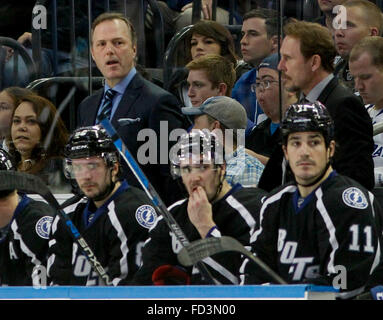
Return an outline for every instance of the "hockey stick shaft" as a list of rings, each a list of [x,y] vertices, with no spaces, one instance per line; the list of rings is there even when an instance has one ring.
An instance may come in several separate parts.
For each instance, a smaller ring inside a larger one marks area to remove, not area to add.
[[[182,249],[178,254],[178,259],[182,265],[186,266],[194,264],[198,261],[202,260],[212,255],[228,251],[234,251],[239,252],[247,257],[251,261],[256,264],[278,283],[281,284],[287,284],[287,282],[283,279],[273,270],[266,264],[262,260],[255,256],[248,250],[237,240],[234,238],[226,236],[220,237],[215,237],[198,240],[193,242],[187,247]]]
[[[89,246],[76,227],[65,212],[61,208],[57,200],[43,181],[39,177],[29,174],[12,171],[0,171],[0,190],[11,190],[15,189],[21,192],[32,194],[38,194],[52,206],[63,220],[69,232],[75,241],[79,246],[83,252],[83,253],[93,268],[104,282],[105,285],[110,285],[110,280],[109,276]]]
[[[114,144],[119,153],[131,170],[153,204],[162,216],[170,229],[174,233],[181,244],[184,247],[188,246],[190,242],[183,231],[168,210],[166,206],[161,199],[155,189],[151,184],[133,157],[112,125],[109,119],[103,115],[99,115],[98,120],[105,129],[113,141]],[[206,266],[199,261],[196,265],[202,276],[212,284],[217,284],[217,282],[212,276]]]

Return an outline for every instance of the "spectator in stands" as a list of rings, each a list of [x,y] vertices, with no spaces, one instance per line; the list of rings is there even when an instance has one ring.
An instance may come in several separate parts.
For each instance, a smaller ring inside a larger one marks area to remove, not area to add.
[[[224,57],[216,54],[207,54],[193,60],[186,65],[186,69],[188,70],[187,83],[187,94],[193,107],[198,107],[208,98],[214,96],[226,96],[230,97],[233,86],[235,82],[235,74],[234,65]]]
[[[19,105],[21,98],[26,95],[33,94],[33,91],[25,88],[19,87],[7,87],[0,92],[0,142],[3,148],[7,148],[5,141],[5,139],[9,137],[12,115],[14,108]]]
[[[70,137],[65,149],[65,171],[68,176],[76,180],[87,199],[77,204],[74,210],[69,213],[71,219],[78,229],[84,236],[89,246],[109,276],[109,283],[105,283],[92,268],[66,228],[65,222],[57,215],[52,225],[51,240],[49,244],[48,275],[51,281],[50,285],[78,285],[82,286],[113,285],[120,285],[131,279],[141,263],[141,256],[140,251],[148,235],[148,229],[156,223],[157,215],[144,191],[130,186],[125,180],[121,179],[118,153],[112,140],[101,126],[95,126],[77,128]]]
[[[0,281],[0,286],[29,286],[33,285],[38,287],[43,285],[40,281],[39,276],[42,272],[41,267],[45,268],[47,260],[48,244],[51,223],[55,215],[55,210],[46,203],[41,201],[35,201],[24,194],[20,194],[15,190],[0,190],[0,272],[1,276]],[[0,148],[0,171],[16,171],[10,155],[4,150]]]
[[[351,51],[349,61],[349,68],[355,82],[355,89],[359,92],[365,103],[373,124],[379,123],[383,121],[382,115],[383,105],[383,37],[373,36],[364,38],[355,45]],[[372,154],[374,163],[375,183],[376,186],[383,186],[383,134],[374,135],[374,150]]]
[[[340,5],[342,5],[346,0],[317,0],[320,10],[323,12],[324,16],[324,20],[320,21],[322,25],[326,26],[331,32],[334,32],[333,21],[333,19],[337,16],[337,12],[338,11],[334,12],[334,7]]]
[[[297,95],[293,92],[288,92],[282,84],[281,91],[282,95],[281,101],[282,105],[280,110],[279,78],[279,75],[277,67],[279,62],[278,53],[274,53],[263,60],[259,65],[257,69],[257,76],[256,81],[253,85],[252,90],[256,92],[258,102],[262,108],[267,117],[268,118],[253,128],[253,129],[246,139],[246,148],[247,148],[269,159],[276,148],[280,148],[280,121],[289,105],[297,101]]]
[[[243,74],[237,81],[233,89],[232,97],[241,103],[245,109],[249,120],[248,129],[266,119],[266,117],[256,98],[256,94],[251,89],[252,84],[256,82],[257,71],[256,68],[265,57],[278,51],[278,16],[276,11],[262,8],[255,10],[251,10],[243,16],[241,47],[242,56],[244,61],[250,65],[253,69]]]
[[[209,54],[217,54],[226,58],[236,67],[238,63],[238,58],[235,52],[234,42],[232,36],[228,30],[218,22],[206,20],[200,20],[191,27],[185,40],[187,47],[185,61],[190,62],[199,57]],[[165,88],[181,99],[184,106],[191,106],[191,102],[187,98],[187,90],[185,90],[186,79],[188,75],[188,68],[179,68],[173,73],[168,85]]]
[[[225,149],[226,171],[226,181],[232,186],[239,182],[243,187],[256,187],[261,176],[264,166],[257,158],[246,152],[245,147],[245,138],[244,133],[247,122],[247,117],[242,105],[232,98],[224,96],[211,97],[206,100],[198,107],[186,107],[182,109],[183,113],[190,116],[194,116],[194,125],[193,129],[206,129],[216,133],[218,137],[222,137],[222,141]]]
[[[373,217],[381,210],[371,193],[354,180],[340,174],[332,168],[331,161],[336,149],[334,138],[334,124],[327,109],[319,101],[312,103],[294,104],[290,106],[281,125],[283,151],[294,175],[294,182],[283,185],[270,193],[264,201],[259,218],[260,224],[252,233],[251,240],[252,252],[287,282],[292,284],[311,283],[337,287],[340,291],[337,297],[345,299],[353,297],[362,292],[370,274],[376,267],[380,258],[379,231]],[[260,268],[246,259],[241,267],[245,284],[259,284],[275,281]]]
[[[226,165],[224,161],[223,147],[214,134],[207,131],[194,130],[181,137],[170,156],[173,174],[180,177],[188,193],[186,198],[173,204],[168,208],[187,238],[191,242],[202,238],[226,236],[234,237],[244,245],[248,244],[250,240],[249,235],[254,226],[258,216],[262,198],[265,194],[262,190],[255,188],[243,188],[239,185],[231,187],[225,179]],[[149,233],[149,238],[142,251],[143,263],[141,267],[135,275],[132,284],[139,285],[200,284],[212,284],[194,267],[183,268],[178,261],[177,254],[181,247],[178,236],[169,227],[161,216]],[[238,284],[239,280],[238,275],[240,257],[239,253],[225,253],[214,255],[205,266],[214,278],[222,284]]]
[[[186,121],[180,110],[180,105],[175,96],[143,78],[136,70],[135,61],[137,50],[137,37],[133,26],[129,20],[120,13],[109,12],[100,15],[93,21],[91,38],[92,42],[92,56],[98,68],[105,78],[105,87],[83,100],[79,105],[78,126],[88,126],[98,123],[97,116],[103,113],[108,117],[132,155],[136,158],[139,148],[145,143],[137,137],[141,129],[152,129],[156,134],[156,143],[149,143],[149,147],[154,149],[156,155],[155,162],[144,163],[149,159],[137,159],[151,183],[158,191],[165,203],[171,204],[167,198],[177,194],[168,190],[168,184],[171,180],[168,163],[161,165],[160,146],[161,137],[160,132],[160,124],[168,124],[166,133],[178,128],[187,128]],[[124,166],[126,177],[129,184],[140,186],[129,168]],[[165,141],[169,141],[167,136]]]
[[[10,133],[11,140],[7,141],[10,154],[14,157],[17,169],[19,171],[37,175],[44,180],[54,193],[70,193],[70,184],[63,174],[62,163],[63,149],[68,138],[68,132],[61,118],[57,114],[56,107],[47,99],[35,94],[22,96],[20,104],[14,110],[12,114],[12,121]]]
[[[333,166],[338,173],[352,178],[368,189],[372,189],[374,185],[374,179],[372,154],[374,145],[371,119],[359,98],[348,89],[338,83],[338,79],[333,74],[333,61],[336,53],[330,31],[326,28],[318,24],[302,21],[293,21],[284,27],[285,36],[281,48],[281,60],[277,68],[282,71],[282,78],[285,88],[290,91],[301,92],[300,101],[307,101],[312,103],[318,100],[326,106],[335,124],[335,139],[338,145],[334,155]],[[270,170],[277,179],[273,181],[268,181],[268,187],[258,185],[268,191],[282,183],[282,169],[281,165],[283,157],[281,153],[274,159],[279,158],[273,166],[270,159],[265,168],[264,173]]]
[[[336,63],[334,74],[337,75],[341,83],[353,90],[354,88],[354,82],[349,70],[348,61],[349,55],[351,50],[356,43],[363,38],[369,36],[382,36],[383,20],[382,13],[378,6],[371,2],[364,0],[350,0],[342,3],[346,10],[347,15],[346,30],[341,27],[334,31],[334,36],[336,49],[341,58]]]

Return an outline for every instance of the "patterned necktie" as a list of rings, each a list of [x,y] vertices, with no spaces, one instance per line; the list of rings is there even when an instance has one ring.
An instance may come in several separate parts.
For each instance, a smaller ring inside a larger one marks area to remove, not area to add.
[[[115,95],[117,92],[112,89],[108,89],[105,94],[104,101],[103,105],[102,106],[100,114],[104,114],[109,120],[110,118],[112,109],[112,105],[113,99]]]

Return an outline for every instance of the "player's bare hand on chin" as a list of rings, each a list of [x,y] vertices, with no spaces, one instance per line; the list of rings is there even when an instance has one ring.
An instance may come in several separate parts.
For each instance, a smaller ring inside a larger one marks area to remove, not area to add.
[[[187,209],[189,218],[200,234],[203,239],[208,232],[215,224],[213,220],[212,213],[212,207],[208,199],[205,191],[202,187],[198,186],[192,193],[189,198],[188,208]]]

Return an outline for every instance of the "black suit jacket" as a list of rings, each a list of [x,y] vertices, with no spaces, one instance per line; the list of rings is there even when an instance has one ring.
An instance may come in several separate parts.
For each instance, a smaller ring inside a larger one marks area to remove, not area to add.
[[[169,149],[164,144],[160,145],[160,141],[168,142],[168,135],[173,129],[180,128],[186,129],[188,125],[185,118],[181,112],[181,107],[176,97],[158,86],[145,79],[138,72],[133,78],[126,89],[118,106],[112,118],[112,124],[133,156],[137,159],[137,151],[143,152],[149,141],[156,142],[150,145],[150,151],[156,154],[156,164],[143,164],[138,162],[151,183],[156,189],[166,204],[173,202],[167,189],[173,183],[170,177],[169,164],[167,163],[159,165],[160,161],[160,152],[164,153],[163,157],[167,156],[170,149],[174,142],[169,142]],[[84,99],[79,106],[78,119],[78,127],[93,125],[96,123],[97,114],[103,95],[103,88],[91,96]],[[156,140],[149,140],[146,135],[140,139],[145,141],[138,141],[137,134],[143,129],[152,129],[156,134]],[[124,168],[124,175],[129,183],[136,186],[140,186],[126,165]],[[139,121],[129,124],[122,124],[118,120],[123,118],[140,119]],[[160,138],[160,121],[165,121],[168,127],[168,131],[163,131]],[[148,150],[145,155],[148,156]],[[139,148],[144,144],[143,148]]]
[[[349,89],[338,83],[338,79],[335,76],[328,84],[317,99],[325,105],[334,121],[336,148],[332,166],[339,173],[354,179],[368,189],[372,190],[374,186],[374,166],[372,157],[372,153],[374,148],[372,122],[360,98],[353,94]],[[260,180],[258,186],[266,191],[270,191],[274,188],[280,186],[282,181],[282,170],[281,165],[283,157],[282,148],[277,148],[266,165]],[[293,177],[291,176],[288,171],[288,177]]]
[[[325,105],[334,121],[335,130],[334,134],[336,143],[336,147],[333,166],[339,173],[354,179],[371,191],[374,186],[374,165],[372,157],[372,153],[374,149],[373,132],[372,122],[365,107],[361,99],[351,92],[351,90],[338,83],[338,79],[334,77],[321,93],[318,100]]]

